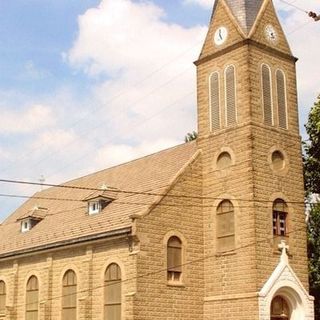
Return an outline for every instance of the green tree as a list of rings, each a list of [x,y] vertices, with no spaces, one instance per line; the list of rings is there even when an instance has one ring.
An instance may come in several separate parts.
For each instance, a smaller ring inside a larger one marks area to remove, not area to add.
[[[315,319],[318,320],[320,319],[320,248],[320,203],[314,205],[310,213],[309,223],[308,228],[308,248],[309,268],[309,272],[310,292],[315,298],[315,312],[316,316]]]
[[[197,139],[198,135],[199,134],[195,131],[191,132],[193,133],[187,133],[187,135],[185,136],[185,140],[186,144],[188,142],[190,142]]]
[[[304,144],[304,166],[305,184],[307,195],[309,200],[320,194],[320,95],[311,110],[309,115],[308,122],[306,125],[306,130],[309,136],[309,141]],[[319,197],[318,202],[311,206],[308,230],[308,246],[309,268],[310,291],[313,296],[315,296],[315,306],[316,320],[320,320],[320,208]]]

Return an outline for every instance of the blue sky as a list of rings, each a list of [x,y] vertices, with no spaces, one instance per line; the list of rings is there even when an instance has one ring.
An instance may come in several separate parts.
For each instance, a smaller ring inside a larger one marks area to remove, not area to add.
[[[210,17],[213,0],[157,0],[146,2],[135,0],[0,0],[0,178],[38,181],[43,174],[47,183],[57,183],[159,150],[182,142],[185,133],[196,128],[195,70],[192,64],[199,52]],[[301,129],[314,99],[320,91],[318,77],[320,72],[318,63],[320,23],[314,23],[303,13],[278,0],[274,1],[294,53],[301,59],[298,65],[298,81]],[[0,193],[31,195],[40,188],[4,184],[0,184]],[[16,208],[22,200],[1,197],[0,202],[0,221]],[[320,10],[319,2],[315,0],[291,0],[295,5],[311,10]]]

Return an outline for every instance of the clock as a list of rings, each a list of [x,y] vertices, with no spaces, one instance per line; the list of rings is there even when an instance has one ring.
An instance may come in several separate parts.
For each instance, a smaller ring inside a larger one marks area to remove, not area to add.
[[[223,44],[226,40],[228,36],[228,31],[226,27],[220,26],[216,31],[214,35],[214,41],[215,45],[219,46]]]
[[[265,35],[267,40],[274,43],[277,41],[278,37],[277,33],[274,27],[270,24],[265,27]]]

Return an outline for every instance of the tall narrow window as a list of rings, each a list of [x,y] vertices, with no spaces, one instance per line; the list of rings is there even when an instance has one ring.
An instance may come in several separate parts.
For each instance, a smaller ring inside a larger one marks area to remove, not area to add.
[[[220,129],[220,92],[219,73],[215,72],[211,74],[210,79],[210,106],[211,126],[211,131],[215,130]]]
[[[286,89],[285,76],[283,71],[279,70],[278,70],[276,74],[277,92],[278,112],[278,119],[279,127],[285,129],[287,129],[287,110],[286,93]]]
[[[121,269],[117,264],[113,263],[108,266],[108,267],[105,273],[104,285],[105,289],[104,300],[104,320],[121,320],[121,295],[122,297],[121,290]]]
[[[72,270],[68,270],[64,275],[63,280],[62,287],[63,285],[62,296],[62,320],[73,320],[77,319],[77,277],[74,271]]]
[[[233,125],[237,122],[236,105],[236,93],[235,72],[235,67],[233,65],[226,67],[225,74],[225,84],[226,88],[225,88],[226,110],[226,125],[229,126]]]
[[[5,314],[6,302],[6,286],[4,281],[0,281],[0,315],[1,315]]]
[[[273,120],[272,101],[272,89],[271,84],[272,86],[271,77],[271,72],[270,67],[263,63],[262,68],[262,91],[263,105],[264,119],[264,123],[268,125],[273,125]]]
[[[176,236],[172,236],[168,241],[167,246],[167,275],[168,281],[173,282],[177,282],[181,281],[182,271],[182,244],[181,240],[177,237]]]
[[[227,251],[235,249],[235,227],[234,208],[233,204],[228,200],[223,200],[219,205],[217,209],[217,247],[218,251]]]
[[[276,236],[287,236],[287,224],[288,208],[286,203],[282,199],[278,199],[274,201],[273,206],[273,234]]]
[[[26,294],[26,320],[36,320],[38,319],[39,299],[39,288],[38,281],[37,277],[33,276],[31,276],[28,281],[27,283]]]

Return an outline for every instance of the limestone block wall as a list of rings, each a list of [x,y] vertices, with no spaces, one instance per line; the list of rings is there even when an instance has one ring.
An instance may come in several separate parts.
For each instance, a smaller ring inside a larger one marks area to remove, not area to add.
[[[77,276],[78,287],[77,304],[78,320],[93,319],[102,320],[104,315],[104,274],[107,267],[110,263],[116,263],[120,266],[122,274],[122,299],[123,319],[133,319],[133,301],[132,297],[136,290],[136,256],[130,253],[127,239],[114,239],[94,243],[84,246],[70,246],[60,250],[51,252],[45,252],[27,257],[18,258],[14,260],[0,261],[0,279],[5,281],[7,286],[7,305],[6,320],[21,320],[25,319],[26,289],[26,284],[30,276],[34,275],[37,276],[39,283],[39,320],[56,320],[61,319],[61,313],[62,279],[65,272],[70,269],[74,270]]]
[[[203,289],[204,285],[203,266],[204,255],[203,246],[203,230],[202,201],[201,197],[202,191],[202,183],[201,158],[199,157],[189,165],[176,181],[173,187],[169,192],[150,213],[142,218],[136,220],[136,234],[140,241],[140,250],[137,257],[137,271],[139,276],[137,280],[137,293],[135,299],[134,313],[135,319],[144,320],[172,320],[183,319],[198,320],[203,319],[203,302],[204,294]],[[183,246],[183,255],[182,278],[181,283],[172,284],[167,282],[167,240],[174,235],[181,239]]]
[[[203,151],[203,171],[204,178],[203,187],[205,200],[204,213],[204,230],[205,256],[211,257],[205,261],[205,303],[204,308],[205,318],[209,319],[214,315],[216,319],[257,319],[257,300],[256,296],[257,286],[257,274],[255,236],[255,214],[253,202],[253,174],[251,165],[252,151],[252,142],[250,125],[238,125],[237,128],[227,129],[222,133],[213,135],[199,140],[199,145]],[[235,217],[235,245],[234,250],[229,250],[221,253],[217,245],[217,207],[224,198],[231,201],[234,207]],[[226,151],[232,156],[232,164],[228,169],[220,170],[217,166],[218,155]]]

